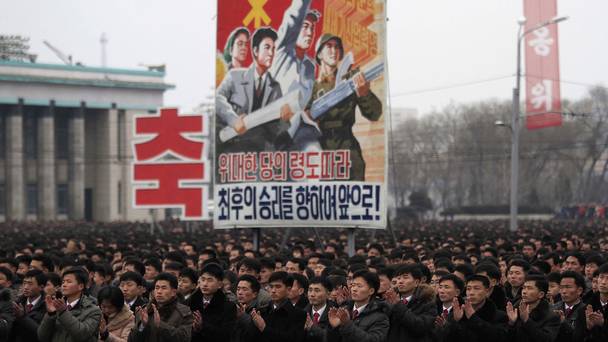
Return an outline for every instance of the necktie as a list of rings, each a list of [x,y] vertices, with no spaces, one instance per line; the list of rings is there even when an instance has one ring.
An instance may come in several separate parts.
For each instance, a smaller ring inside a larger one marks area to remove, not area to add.
[[[26,307],[26,313],[28,313],[32,311],[33,305],[31,304],[27,304]]]
[[[566,308],[565,313],[565,317],[569,317],[572,314],[573,310],[572,308]]]
[[[206,309],[210,302],[208,301],[204,301],[203,304],[203,308]]]
[[[258,77],[257,84],[255,92],[256,93],[256,97],[260,97],[262,93],[262,76]]]
[[[67,311],[71,311],[72,307],[72,306],[68,304],[67,307]]]
[[[354,311],[353,309],[352,315],[352,319],[354,320],[359,316],[359,312],[356,308]]]
[[[408,305],[409,301],[405,298],[404,299],[403,297],[402,302],[404,305]]]
[[[313,315],[313,321],[316,325],[319,321],[320,316],[318,312],[315,312]]]
[[[448,318],[449,313],[448,309],[444,309],[442,313],[443,318],[446,319]]]

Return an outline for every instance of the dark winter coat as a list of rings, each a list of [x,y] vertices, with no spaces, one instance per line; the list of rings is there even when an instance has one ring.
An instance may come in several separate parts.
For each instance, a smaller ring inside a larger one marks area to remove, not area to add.
[[[12,290],[8,288],[0,289],[0,341],[4,341],[8,340],[12,330],[15,318],[13,310],[12,297]]]
[[[17,342],[34,342],[39,341],[38,339],[37,330],[46,312],[46,306],[44,298],[44,292],[42,296],[29,312],[24,311],[24,316],[15,320],[10,340]],[[27,297],[20,297],[16,302],[26,308],[27,302]]]
[[[572,342],[574,333],[579,323],[579,315],[585,315],[585,304],[582,302],[580,302],[573,307],[573,311],[565,317],[564,321],[560,323],[560,328],[556,342]],[[552,306],[552,309],[566,313],[565,307],[565,303],[560,301]]]
[[[440,340],[454,342],[483,342],[485,341],[498,342],[504,341],[507,334],[507,325],[508,319],[505,312],[498,310],[495,304],[490,300],[486,300],[482,307],[475,311],[475,312],[469,319],[463,312],[463,316],[459,321],[455,321],[453,315],[453,310],[450,314],[444,328],[445,333]]]
[[[305,342],[327,342],[327,332],[330,327],[328,315],[330,308],[337,306],[332,302],[328,301],[325,309],[319,319],[318,323],[313,325],[306,333]],[[307,315],[313,318],[313,311],[312,304],[309,304],[306,308]]]
[[[520,319],[517,320],[514,325],[509,328],[509,335],[511,340],[520,342],[554,342],[556,339],[560,329],[560,318],[553,311],[547,300],[541,300],[537,307],[532,310],[529,315],[529,319],[525,322]]]
[[[386,303],[372,299],[367,305],[360,314],[356,318],[345,323],[336,328],[329,328],[327,334],[329,342],[385,342],[389,329],[389,320],[388,315],[389,309]],[[354,306],[354,302],[347,302],[345,306],[348,311],[352,312]]]
[[[234,331],[236,320],[236,305],[232,302],[228,300],[224,293],[220,290],[216,292],[206,308],[203,306],[203,294],[198,288],[190,298],[190,308],[192,312],[197,311],[201,313],[202,321],[201,331],[193,331],[192,336],[192,341],[221,342],[229,341],[231,335]]]
[[[408,304],[406,305],[400,302],[391,306],[389,312],[390,328],[388,334],[387,342],[410,341],[433,341],[433,336],[434,322],[437,315],[437,306],[432,292],[423,287],[417,288]]]
[[[266,324],[264,331],[259,330],[252,321],[250,325],[249,333],[254,342],[303,342],[305,335],[304,327],[306,320],[306,315],[305,311],[293,306],[289,300],[284,300],[275,310],[273,304],[260,309],[260,313]]]
[[[177,297],[172,301],[160,307],[155,301],[151,302],[157,305],[161,321],[158,327],[153,325],[153,315],[148,315],[148,324],[143,325],[140,314],[136,314],[135,326],[131,331],[128,341],[131,342],[190,342],[191,338],[192,325],[193,319],[191,310],[186,306],[177,302]],[[141,310],[149,310],[148,306],[141,308]]]

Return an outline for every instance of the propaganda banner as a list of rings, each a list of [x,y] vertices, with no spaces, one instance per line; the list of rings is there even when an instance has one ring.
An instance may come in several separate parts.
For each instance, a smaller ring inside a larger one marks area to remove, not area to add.
[[[386,124],[388,112],[386,108],[385,47],[385,0],[218,0],[217,33],[215,127],[214,227],[218,228],[255,227],[338,227],[386,228]]]
[[[562,124],[558,40],[558,25],[553,24],[536,29],[525,37],[526,103],[526,125],[529,130],[558,126]],[[556,17],[557,13],[557,0],[524,0],[524,14],[527,19],[525,29],[529,30]]]
[[[208,168],[208,149],[209,121],[207,116],[202,114],[179,114],[178,108],[163,108],[153,115],[138,115],[134,117],[133,134],[133,157],[132,169],[133,207],[137,209],[151,208],[160,209],[181,209],[180,220],[204,220],[210,217],[208,210],[209,204],[208,184],[210,180],[210,172]]]

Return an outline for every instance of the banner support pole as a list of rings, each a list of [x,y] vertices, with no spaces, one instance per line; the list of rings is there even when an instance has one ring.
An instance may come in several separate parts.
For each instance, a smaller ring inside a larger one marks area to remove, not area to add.
[[[261,229],[262,228],[253,228],[253,247],[256,252],[259,252],[260,247]]]
[[[351,257],[355,255],[355,228],[348,228],[348,239],[347,252],[350,258]]]

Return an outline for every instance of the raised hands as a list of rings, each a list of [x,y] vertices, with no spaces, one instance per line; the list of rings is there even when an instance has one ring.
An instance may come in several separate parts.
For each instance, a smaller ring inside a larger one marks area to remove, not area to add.
[[[192,329],[197,332],[201,330],[202,326],[202,317],[200,311],[197,310],[193,312],[193,318]],[[238,305],[237,307],[237,316],[238,314]]]
[[[514,325],[516,322],[518,318],[518,309],[513,307],[512,303],[511,302],[507,302],[506,312],[509,320],[509,325]]]
[[[453,300],[452,306],[453,316],[454,320],[458,322],[459,321],[461,320],[464,314],[463,307],[461,307],[460,302],[459,304],[458,298],[455,297]]]
[[[266,324],[260,313],[255,309],[254,308],[251,312],[251,316],[254,323],[257,328],[262,332],[264,331]]]
[[[351,296],[349,288],[345,286],[343,286],[337,290],[337,294],[336,301],[339,306],[348,300],[350,300]]]
[[[338,312],[339,311],[337,308],[333,307],[329,309],[328,314],[328,319],[330,324],[333,328],[337,328],[342,322],[340,316]]]
[[[601,327],[604,323],[604,319],[603,314],[599,311],[593,311],[593,309],[591,305],[587,305],[585,312],[586,321],[587,329],[590,330],[597,326]]]
[[[393,305],[399,302],[399,295],[393,288],[389,288],[384,294],[383,296],[386,302],[389,304]]]

